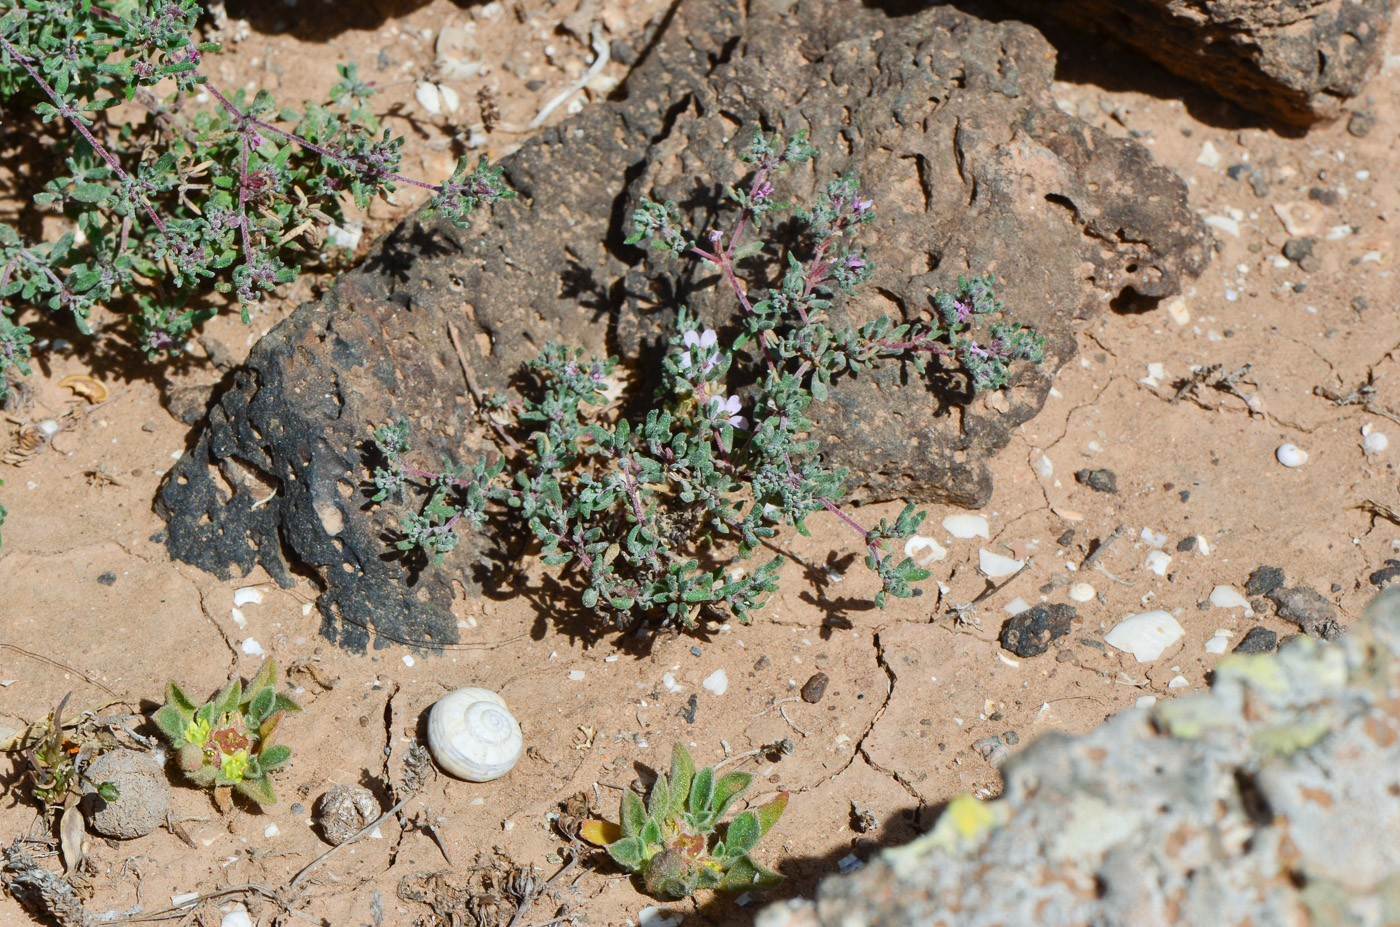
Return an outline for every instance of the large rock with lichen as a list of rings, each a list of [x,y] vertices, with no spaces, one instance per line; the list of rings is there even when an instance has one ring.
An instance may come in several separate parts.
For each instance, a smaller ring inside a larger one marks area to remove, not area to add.
[[[1038,927],[1193,927],[1222,925],[1358,927],[1400,923],[1400,590],[1376,598],[1363,620],[1334,644],[1299,636],[1275,655],[1229,656],[1218,663],[1211,691],[1120,713],[1086,736],[1043,736],[1003,766],[1004,796],[985,804],[966,795],[951,802],[930,833],[903,847],[888,850],[859,873],[822,882],[815,901],[775,905],[759,916],[757,927],[980,927],[1021,923]]]
[[[987,22],[944,6],[901,17],[865,5],[759,0],[747,3],[683,0],[618,94],[533,139],[504,163],[509,181],[521,194],[464,232],[442,222],[407,221],[320,301],[302,307],[258,343],[159,492],[173,556],[226,576],[262,565],[282,583],[300,569],[319,583],[325,634],[351,648],[396,641],[429,647],[457,640],[451,602],[512,574],[523,551],[470,538],[437,570],[419,571],[391,554],[400,511],[368,505],[368,438],[380,423],[406,418],[421,460],[468,459],[489,449],[468,389],[503,390],[548,339],[621,356],[631,376],[627,414],[643,415],[677,308],[686,302],[723,335],[734,332],[734,308],[700,269],[657,266],[624,241],[630,209],[642,197],[677,201],[692,229],[703,234],[732,212],[721,189],[741,176],[737,158],[756,123],[789,134],[805,129],[822,155],[784,178],[785,194],[804,202],[836,175],[857,171],[879,211],[868,251],[878,271],[864,296],[841,308],[837,320],[860,322],[884,312],[909,321],[929,315],[933,294],[965,272],[996,274],[1009,314],[1047,337],[1047,363],[1021,370],[1008,391],[973,401],[961,371],[943,366],[928,380],[897,364],[844,380],[812,414],[829,464],[850,467],[855,497],[984,504],[992,489],[986,461],[1045,403],[1054,370],[1075,352],[1071,320],[1097,312],[1110,299],[1170,296],[1209,260],[1208,236],[1187,205],[1185,185],[1134,140],[1113,138],[1058,110],[1051,99],[1054,49],[1029,25]],[[745,264],[754,286],[769,285],[773,271]]]

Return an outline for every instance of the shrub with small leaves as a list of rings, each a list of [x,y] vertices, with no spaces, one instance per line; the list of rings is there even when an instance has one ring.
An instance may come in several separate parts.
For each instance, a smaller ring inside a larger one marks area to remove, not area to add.
[[[220,47],[195,38],[202,7],[192,0],[0,0],[0,102],[11,115],[32,112],[45,126],[34,130],[58,169],[33,199],[39,209],[60,216],[63,231],[52,241],[30,242],[13,227],[0,224],[0,397],[10,367],[27,374],[32,337],[19,316],[33,312],[67,317],[85,334],[96,305],[127,315],[131,339],[152,358],[179,351],[191,331],[229,301],[240,305],[246,322],[249,306],[326,257],[326,233],[344,220],[346,203],[361,207],[405,184],[431,191],[428,207],[460,225],[478,204],[511,197],[498,168],[462,159],[450,179],[436,185],[398,174],[402,140],[381,127],[367,104],[375,87],[359,78],[354,64],[344,65],[327,103],[280,109],[268,92],[223,94],[201,69],[204,57]]]
[[[868,565],[882,582],[874,601],[883,608],[887,596],[908,597],[929,573],[890,549],[891,543],[912,535],[926,516],[911,506],[867,529],[838,506],[848,471],[824,467],[806,410],[847,377],[887,360],[909,361],[919,373],[930,373],[930,358],[964,374],[974,391],[1004,387],[1015,364],[1041,362],[1042,338],[1003,317],[991,275],[959,277],[956,288],[935,295],[933,319],[897,324],[885,315],[857,327],[829,325],[827,309],[871,278],[870,262],[853,239],[874,217],[874,205],[853,177],[838,177],[806,210],[775,202],[773,177],[814,155],[804,135],[785,141],[757,132],[744,158],[754,168],[743,188],[732,192],[737,208],[731,231],[719,226],[694,241],[681,229],[677,205],[642,202],[633,215],[630,242],[648,241],[659,252],[697,259],[717,271],[740,308],[738,333],[725,340],[681,306],[651,408],[639,422],[616,415],[608,397],[618,359],[587,359],[576,349],[549,343],[524,372],[530,385],[516,395],[488,397],[482,404],[483,423],[494,431],[502,454],[493,460],[429,470],[410,462],[410,428],[406,420],[384,425],[373,435],[381,458],[371,473],[375,502],[408,505],[397,547],[441,562],[464,526],[481,527],[491,512],[506,511],[540,541],[544,564],[563,567],[581,590],[581,603],[620,625],[640,619],[692,628],[702,617],[746,619],[777,586],[780,555],[748,571],[714,564],[713,549],[722,545],[746,559],[772,538],[779,523],[805,534],[813,512],[829,512],[862,537]],[[809,233],[778,258],[773,287],[749,281],[738,263],[770,252],[763,239],[744,240],[780,211],[792,211]],[[742,395],[729,392],[729,381],[757,383]]]
[[[648,892],[662,898],[686,898],[699,890],[756,891],[774,888],[782,877],[753,860],[749,855],[761,837],[771,829],[786,808],[789,794],[785,792],[763,805],[737,815],[724,826],[719,821],[752,784],[752,774],[733,771],[720,777],[712,766],[697,770],[687,748],[678,743],[673,747],[671,772],[657,777],[646,803],[632,790],[623,791],[619,824],[596,820],[585,822],[580,832],[583,839],[606,848],[611,858],[631,872],[641,874]]]
[[[172,681],[167,684],[167,702],[154,714],[157,727],[177,753],[178,764],[187,777],[198,786],[217,789],[230,788],[262,804],[276,803],[270,773],[290,760],[291,748],[272,742],[273,735],[285,715],[302,710],[290,697],[276,691],[276,663],[269,657],[246,688],[238,678],[228,684],[208,702],[198,706]]]

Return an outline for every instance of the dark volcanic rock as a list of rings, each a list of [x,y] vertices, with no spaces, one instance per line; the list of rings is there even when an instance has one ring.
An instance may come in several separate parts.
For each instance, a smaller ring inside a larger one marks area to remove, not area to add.
[[[834,312],[836,322],[863,321],[882,312],[909,319],[928,315],[932,294],[966,272],[994,271],[1009,313],[1047,335],[1047,363],[1019,372],[1008,391],[969,403],[963,373],[941,368],[926,382],[897,365],[847,378],[812,414],[829,464],[850,467],[856,500],[903,498],[981,505],[992,492],[986,462],[1043,405],[1053,372],[1074,351],[1070,320],[1096,311],[1107,295],[1168,296],[1209,260],[1204,228],[1186,204],[1185,186],[1135,141],[1113,138],[1058,110],[1049,92],[1055,56],[1043,37],[1023,23],[986,23],[944,5],[906,16],[824,3],[759,0],[744,7],[683,0],[617,96],[538,136],[504,163],[520,199],[500,205],[464,232],[441,222],[407,221],[319,302],[304,306],[256,345],[214,408],[194,447],[172,470],[158,499],[173,556],[225,576],[262,564],[282,583],[304,568],[322,585],[323,631],[349,648],[398,640],[430,647],[456,640],[452,595],[479,591],[491,568],[486,543],[467,538],[440,569],[417,571],[391,555],[401,511],[369,505],[365,482],[375,459],[367,442],[375,426],[403,418],[410,423],[415,455],[426,462],[494,453],[474,415],[464,364],[482,391],[500,390],[551,339],[622,357],[635,375],[631,398],[645,397],[677,306],[687,304],[723,335],[732,330],[735,307],[696,267],[645,261],[643,250],[623,244],[627,217],[638,197],[677,201],[690,228],[708,230],[731,214],[716,190],[741,176],[735,158],[756,122],[788,134],[806,128],[823,156],[783,177],[784,193],[802,202],[840,173],[858,170],[880,213],[868,248],[878,274],[863,298]]]
[[[1076,613],[1075,607],[1063,604],[1037,606],[1013,616],[1004,623],[999,640],[1004,648],[1020,657],[1032,657],[1045,653],[1050,643],[1068,633]]]
[[[1245,587],[1246,594],[1251,596],[1266,595],[1281,587],[1285,581],[1285,574],[1282,568],[1265,565],[1261,565],[1254,570],[1247,579]]]
[[[1249,654],[1272,653],[1278,648],[1278,638],[1276,633],[1262,626],[1255,626],[1249,630],[1241,641],[1234,649],[1234,653]]]
[[[1147,54],[1169,70],[1204,85],[1243,106],[1288,124],[1303,125],[1340,116],[1342,100],[1356,95],[1381,54],[1395,0],[1111,0],[1009,0],[1014,5],[1036,15],[1049,14],[1085,31],[1108,35]]]
[[[1100,468],[1101,469],[1083,469],[1075,472],[1074,476],[1076,481],[1098,492],[1113,493],[1118,493],[1116,474],[1112,470]]]
[[[1313,588],[1303,586],[1288,588],[1278,588],[1267,594],[1277,607],[1278,616],[1295,624],[1306,634],[1328,640],[1334,640],[1342,631],[1338,620],[1336,607]]]

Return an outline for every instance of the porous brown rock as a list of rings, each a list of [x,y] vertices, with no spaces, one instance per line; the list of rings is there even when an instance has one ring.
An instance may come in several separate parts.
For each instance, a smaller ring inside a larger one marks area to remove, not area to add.
[[[759,0],[743,5],[683,0],[617,95],[531,140],[505,163],[507,179],[522,197],[491,209],[469,230],[411,218],[380,243],[372,257],[319,301],[302,307],[258,343],[209,414],[208,424],[162,486],[157,506],[168,521],[171,554],[224,576],[261,564],[281,583],[304,569],[322,586],[323,633],[351,649],[397,641],[429,647],[457,640],[452,597],[476,592],[512,560],[480,537],[468,537],[440,569],[423,570],[392,555],[399,510],[367,504],[372,429],[405,418],[422,461],[470,460],[492,447],[474,414],[471,392],[503,389],[548,339],[621,356],[632,378],[628,399],[644,402],[678,305],[689,305],[725,336],[733,335],[735,306],[694,263],[667,265],[624,243],[630,210],[640,197],[680,202],[689,227],[703,233],[731,212],[719,190],[742,176],[735,156],[747,145],[754,123],[789,134],[806,129],[822,156],[782,178],[785,194],[803,202],[839,174],[856,171],[880,212],[867,240],[877,274],[862,296],[837,310],[835,320],[860,322],[883,312],[909,320],[928,316],[932,294],[966,272],[996,274],[1009,314],[1047,336],[1047,363],[1020,371],[1006,392],[972,401],[962,372],[942,366],[926,381],[897,363],[844,380],[812,414],[829,464],[850,467],[853,495],[860,501],[899,498],[980,506],[992,493],[986,462],[1044,404],[1054,371],[1075,351],[1070,322],[1115,298],[1169,296],[1209,261],[1208,235],[1186,203],[1185,185],[1134,140],[1113,138],[1057,109],[1049,93],[1055,53],[1040,34],[1024,23],[988,23],[944,5],[904,17],[855,5]]]
[[[1204,85],[1232,101],[1283,123],[1302,126],[1340,116],[1345,101],[1356,96],[1382,53],[1395,0],[1008,0],[1009,4],[1035,17],[1049,15],[1090,34],[1106,34],[1150,57],[1170,71]]]

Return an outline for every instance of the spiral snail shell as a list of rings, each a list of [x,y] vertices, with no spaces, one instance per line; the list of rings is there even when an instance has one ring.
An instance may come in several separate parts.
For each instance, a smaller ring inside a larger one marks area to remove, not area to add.
[[[428,723],[428,745],[437,764],[450,775],[472,782],[487,782],[503,776],[513,768],[523,751],[523,738],[519,725],[498,694],[486,689],[470,687],[453,691],[436,702],[430,712]]]

